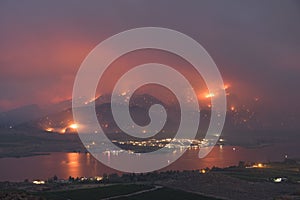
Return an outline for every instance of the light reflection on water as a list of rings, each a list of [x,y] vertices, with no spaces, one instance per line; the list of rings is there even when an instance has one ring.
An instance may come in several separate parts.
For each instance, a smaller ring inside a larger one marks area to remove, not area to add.
[[[84,176],[87,177],[92,177],[98,175],[108,174],[118,172],[100,163],[91,154],[77,153],[52,153],[48,155],[20,158],[4,158],[0,159],[0,181],[22,181],[26,179],[32,180],[35,179],[46,179],[55,175],[66,180],[69,176],[78,177]],[[290,157],[294,157],[298,158],[299,146],[283,145],[280,144],[262,148],[248,149],[240,147],[224,146],[223,147],[217,146],[206,157],[202,159],[197,158],[199,150],[192,149],[187,151],[182,157],[162,170],[190,170],[216,166],[219,167],[223,167],[237,165],[240,160],[256,162],[278,161],[283,160],[286,153]],[[107,154],[107,159],[111,159],[118,155]]]

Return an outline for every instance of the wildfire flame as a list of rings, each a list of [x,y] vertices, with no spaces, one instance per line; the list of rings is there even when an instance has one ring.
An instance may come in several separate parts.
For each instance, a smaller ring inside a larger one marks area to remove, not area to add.
[[[78,124],[71,124],[69,127],[69,128],[76,129],[78,128]]]

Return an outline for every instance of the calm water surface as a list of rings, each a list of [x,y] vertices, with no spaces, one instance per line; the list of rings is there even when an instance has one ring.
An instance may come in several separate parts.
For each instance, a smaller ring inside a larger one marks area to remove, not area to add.
[[[55,175],[61,178],[67,179],[69,176],[78,177],[84,176],[89,177],[117,172],[102,164],[95,159],[90,154],[76,153],[51,153],[50,155],[46,155],[20,158],[4,158],[0,159],[0,181],[22,181],[26,179],[32,180],[35,179],[46,179]],[[163,170],[189,170],[215,166],[222,167],[237,165],[240,160],[256,162],[279,161],[283,160],[286,154],[287,156],[295,158],[299,158],[298,153],[300,149],[299,145],[279,144],[262,148],[249,149],[240,147],[225,146],[221,147],[217,146],[213,149],[207,157],[200,159],[197,156],[199,150],[189,150],[178,160]]]

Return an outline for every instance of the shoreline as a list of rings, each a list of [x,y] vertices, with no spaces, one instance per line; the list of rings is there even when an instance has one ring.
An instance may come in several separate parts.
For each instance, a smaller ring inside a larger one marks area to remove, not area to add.
[[[88,149],[82,149],[78,150],[67,150],[49,151],[42,151],[24,152],[18,152],[4,153],[6,152],[0,153],[0,159],[11,158],[22,158],[38,156],[50,155],[53,153],[81,153],[83,154],[90,153],[86,150]],[[276,144],[267,143],[269,144],[255,145],[235,145],[229,144],[227,145],[225,144],[221,146],[225,147],[242,148],[251,150],[254,149],[261,149],[269,147]],[[214,148],[218,147],[218,145],[215,145]]]

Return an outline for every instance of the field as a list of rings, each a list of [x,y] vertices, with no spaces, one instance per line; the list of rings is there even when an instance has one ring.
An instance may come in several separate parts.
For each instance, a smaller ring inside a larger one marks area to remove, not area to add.
[[[167,188],[163,188],[155,191],[150,192],[137,195],[125,198],[118,198],[115,200],[151,200],[155,199],[172,200],[213,200],[217,200],[216,198],[208,197],[192,193],[184,192],[184,191]]]
[[[109,197],[115,197],[111,199],[122,200],[137,200],[141,199],[145,200],[152,199],[177,200],[183,200],[181,199],[190,200],[195,200],[193,199],[202,200],[216,200],[216,199],[195,194],[173,189],[167,188],[154,188],[154,186],[147,185],[129,184],[124,185],[117,185],[100,187],[96,188],[86,189],[73,190],[54,192],[48,192],[36,193],[35,195],[41,196],[48,200],[64,200],[68,199],[77,200],[87,199],[92,200],[109,199]],[[139,194],[134,194],[140,191],[145,191]],[[129,195],[127,196],[121,196],[123,195]]]
[[[254,182],[272,182],[272,179],[279,177],[282,177],[287,178],[288,182],[293,183],[299,183],[300,181],[300,176],[299,171],[287,170],[286,168],[289,166],[282,167],[281,169],[273,167],[271,168],[264,168],[258,169],[260,168],[247,169],[241,168],[243,169],[234,168],[236,169],[228,169],[224,170],[221,172],[223,175],[227,175],[233,177],[238,178],[242,180]]]
[[[87,199],[87,198],[91,200],[96,199],[106,198],[108,197],[127,194],[132,193],[143,190],[151,189],[152,187],[153,186],[141,185],[133,185],[130,184],[126,185],[117,185],[100,187],[87,189],[82,189],[72,190],[53,192],[46,192],[41,194],[41,196],[45,197],[46,199],[53,200],[59,200],[70,199],[74,200]]]

